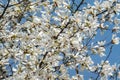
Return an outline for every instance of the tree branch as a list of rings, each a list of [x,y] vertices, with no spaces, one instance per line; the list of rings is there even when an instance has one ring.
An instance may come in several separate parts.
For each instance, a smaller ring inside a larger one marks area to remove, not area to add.
[[[10,0],[8,0],[8,2],[5,8],[4,9],[3,13],[0,15],[0,19],[3,17],[6,11],[9,6]]]

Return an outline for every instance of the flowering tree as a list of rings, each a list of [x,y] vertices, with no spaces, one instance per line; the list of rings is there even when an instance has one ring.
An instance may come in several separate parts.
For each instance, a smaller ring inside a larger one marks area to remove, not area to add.
[[[117,0],[78,0],[0,0],[0,80],[58,80],[84,80],[84,76],[82,72],[86,71],[93,74],[91,77],[87,77],[91,80],[106,80],[110,79],[112,80],[116,80],[120,78],[120,69],[119,64],[115,64],[111,65],[108,59],[112,52],[114,45],[118,45],[120,40],[118,36],[120,29],[120,18],[119,20],[120,14],[120,2]],[[95,62],[93,56],[98,56],[102,59],[99,64],[99,62]],[[70,75],[69,69],[74,70],[74,75]],[[109,32],[109,36],[105,35]],[[96,37],[102,35],[100,38]]]

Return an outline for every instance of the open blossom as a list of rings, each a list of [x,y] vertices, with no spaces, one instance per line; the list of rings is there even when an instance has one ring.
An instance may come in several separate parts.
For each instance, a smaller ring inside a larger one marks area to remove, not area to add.
[[[120,72],[118,72],[118,77],[120,80]]]
[[[72,76],[72,80],[84,80],[83,75],[75,75],[77,76]]]
[[[119,44],[120,40],[120,38],[115,36],[117,35],[115,34],[113,34],[112,38],[112,42],[110,43],[115,44]]]
[[[103,62],[103,60],[101,66],[102,64],[101,68],[102,66],[102,70],[100,72],[101,76],[104,77],[113,76],[113,73],[116,69],[116,65],[110,65],[109,61]]]
[[[120,12],[120,4],[116,4],[115,11],[116,11]]]
[[[104,46],[106,42],[107,41],[98,41],[98,45],[100,46]]]
[[[41,21],[39,17],[35,16],[33,16],[33,23],[37,23],[35,24],[41,23]]]
[[[115,26],[114,28],[113,26],[112,32],[114,32],[119,33],[120,31],[120,27],[119,26]]]
[[[102,57],[103,56],[105,56],[105,48],[103,46],[99,46],[98,45],[94,46],[91,50],[94,54],[98,54]]]

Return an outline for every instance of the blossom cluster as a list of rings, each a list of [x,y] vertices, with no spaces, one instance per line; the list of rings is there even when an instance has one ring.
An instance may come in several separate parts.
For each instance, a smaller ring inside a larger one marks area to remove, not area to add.
[[[99,79],[103,80],[120,78],[120,70],[118,64],[110,64],[108,59],[112,51],[112,46],[120,44],[120,39],[118,35],[120,32],[120,18],[119,20],[120,12],[120,2],[116,0],[102,0],[104,1],[95,0],[92,4],[86,0],[12,0],[8,1],[7,6],[3,5],[7,2],[0,2],[0,60],[0,79],[11,80],[84,80],[84,76],[81,72],[86,71],[96,74],[91,76],[89,79],[93,76],[93,79],[100,80]],[[105,59],[98,63],[93,60],[94,56],[98,56]],[[107,32],[110,35],[106,37],[102,36],[99,40],[96,36],[101,35],[106,35]],[[73,76],[69,73],[69,68],[75,71]],[[105,49],[109,49],[109,53],[107,50]],[[108,56],[107,53],[108,52]]]

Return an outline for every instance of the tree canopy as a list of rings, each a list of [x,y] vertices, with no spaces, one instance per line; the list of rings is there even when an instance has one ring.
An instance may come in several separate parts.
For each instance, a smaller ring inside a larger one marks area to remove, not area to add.
[[[120,41],[119,35],[120,31],[120,0],[0,0],[0,80],[84,80],[85,76],[82,72],[90,72],[86,74],[92,74],[86,79],[93,80],[115,80],[120,79],[120,67],[118,63],[110,64],[109,58],[113,52],[112,52],[114,45],[119,45]],[[99,57],[101,59],[99,62],[94,60],[95,57]],[[72,76],[68,69],[75,70]]]

